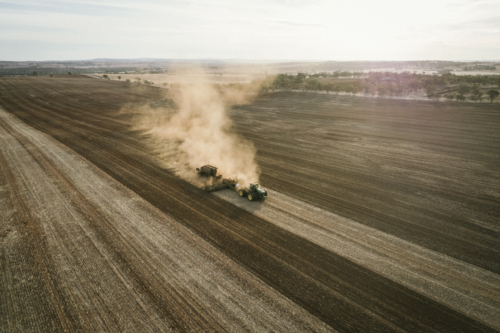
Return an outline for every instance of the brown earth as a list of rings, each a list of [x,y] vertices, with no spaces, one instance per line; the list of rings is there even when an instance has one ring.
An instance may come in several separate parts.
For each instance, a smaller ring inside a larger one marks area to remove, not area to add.
[[[317,240],[312,233],[285,226],[286,220],[269,215],[281,208],[279,199],[267,211],[263,202],[250,209],[229,204],[221,197],[204,193],[159,167],[138,133],[130,131],[130,116],[118,112],[125,105],[171,106],[160,89],[76,76],[55,78],[0,78],[0,106],[18,118],[6,114],[1,117],[0,177],[0,264],[3,273],[0,279],[0,326],[7,331],[150,331],[171,329],[177,331],[315,331],[335,329],[339,331],[488,332],[500,329],[497,318],[469,314],[467,308],[418,289],[336,250],[335,246]],[[500,189],[500,110],[494,105],[450,104],[410,101],[382,100],[298,93],[278,93],[262,96],[251,104],[235,107],[230,111],[236,130],[256,144],[263,186],[286,196],[307,206],[307,211],[321,210],[323,228],[330,229],[333,214],[347,220],[338,226],[355,223],[373,230],[367,239],[398,239],[399,244],[410,244],[426,255],[435,256],[470,270],[483,287],[470,286],[466,277],[453,288],[471,297],[495,310],[499,292],[494,283],[500,271],[499,251]],[[390,255],[367,242],[359,232],[357,248]],[[293,219],[307,221],[311,218],[301,211]],[[442,273],[443,284],[459,275]],[[17,118],[48,136],[25,127]],[[424,264],[413,261],[423,271]]]

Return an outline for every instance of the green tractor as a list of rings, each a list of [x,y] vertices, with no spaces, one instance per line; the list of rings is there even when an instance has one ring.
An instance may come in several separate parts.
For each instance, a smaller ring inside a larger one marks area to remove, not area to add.
[[[254,184],[250,184],[249,188],[238,189],[238,193],[240,197],[242,197],[246,196],[247,197],[249,201],[263,200],[267,198],[267,192],[264,190],[260,189],[258,184],[256,183],[252,183]]]

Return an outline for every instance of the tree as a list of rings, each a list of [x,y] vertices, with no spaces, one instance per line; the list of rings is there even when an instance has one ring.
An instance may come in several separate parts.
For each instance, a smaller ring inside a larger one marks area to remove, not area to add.
[[[327,83],[323,85],[323,89],[327,92],[327,94],[334,89],[334,85],[331,83]]]
[[[453,101],[451,100],[455,99],[455,95],[453,94],[448,94],[444,96],[448,101]]]
[[[51,72],[50,77],[53,77],[53,74]]]
[[[126,83],[130,83],[131,82],[130,79],[126,79],[125,81]]]
[[[109,76],[105,74],[104,73],[103,78],[107,79],[108,77]]]
[[[481,101],[483,94],[484,93],[479,90],[474,90],[472,93],[472,94],[471,98],[477,102]]]
[[[460,83],[458,90],[458,94],[463,95],[464,95],[470,92],[470,88],[468,84],[464,83],[462,83],[461,85]]]
[[[367,83],[365,83],[362,88],[362,90],[364,94],[368,94],[370,91],[370,85]]]
[[[436,87],[432,85],[427,85],[425,88],[426,94],[428,98],[430,98],[434,97],[436,89]]]
[[[387,88],[386,87],[381,85],[382,86],[378,86],[377,89],[378,95],[379,97],[383,97],[387,92]]]
[[[349,95],[353,92],[354,88],[352,85],[348,85],[344,87],[345,90],[348,95]]]
[[[267,93],[269,91],[270,87],[268,84],[264,83],[260,86],[259,93],[260,94]]]
[[[333,88],[333,91],[337,92],[336,93],[337,96],[339,92],[341,88],[340,89],[340,85],[336,84],[335,84]]]
[[[352,94],[355,95],[359,92],[359,88],[357,86],[353,86],[352,90]]]
[[[285,77],[282,82],[283,89],[284,87],[286,91],[287,90],[292,86],[292,81],[289,77]]]
[[[466,94],[469,92],[470,92],[470,88],[468,84],[464,83],[462,83],[461,85],[460,83],[458,90],[458,94],[456,97],[457,100],[460,101],[465,101],[466,98],[465,95]]]
[[[408,85],[409,89],[411,92],[415,92],[419,89],[420,85],[418,81],[416,80],[412,80]]]
[[[490,103],[492,103],[495,98],[499,96],[499,92],[496,90],[495,90],[492,89],[488,91],[487,94],[488,95],[490,99]]]
[[[68,75],[72,75],[72,73],[70,72],[68,72]]]
[[[37,76],[40,74],[36,71],[34,71],[33,74],[33,76]]]
[[[399,84],[395,84],[397,85],[394,85],[393,89],[393,93],[397,96],[399,96],[403,95],[403,90],[404,90],[402,86]]]
[[[119,80],[121,80],[121,76],[117,76]]]
[[[283,88],[286,90],[287,90],[292,86],[294,79],[293,75],[284,74],[280,74],[276,76],[272,84],[276,89],[279,88]]]
[[[370,85],[369,89],[369,93],[373,98],[376,95],[377,91],[376,86],[372,84],[373,85]]]
[[[302,73],[298,73],[295,79],[295,83],[300,84],[304,82],[306,77],[306,74]]]
[[[471,99],[476,101],[480,101],[483,94],[484,93],[479,90],[480,85],[481,84],[477,83],[472,86],[472,90]]]
[[[308,80],[305,85],[306,90],[317,90],[320,86],[321,85],[318,80],[314,79],[310,80]]]

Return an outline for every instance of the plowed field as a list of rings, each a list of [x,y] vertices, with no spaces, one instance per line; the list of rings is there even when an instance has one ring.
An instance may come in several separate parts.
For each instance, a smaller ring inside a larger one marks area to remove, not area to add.
[[[42,77],[0,78],[0,332],[118,331],[137,332],[179,331],[280,332],[334,331],[347,332],[492,332],[500,330],[500,111],[497,105],[403,101],[285,92],[265,95],[229,111],[236,132],[255,143],[262,185],[270,193],[266,202],[248,202],[229,190],[207,194],[162,168],[140,133],[131,131],[131,116],[118,111],[136,105],[171,106],[162,89],[74,76],[48,78]]]

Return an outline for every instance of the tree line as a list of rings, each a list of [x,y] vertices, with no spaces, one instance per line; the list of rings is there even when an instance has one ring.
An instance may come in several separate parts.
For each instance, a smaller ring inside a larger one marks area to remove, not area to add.
[[[273,90],[282,89],[286,90],[321,91],[338,93],[343,92],[354,95],[360,92],[367,95],[383,97],[388,96],[404,96],[417,91],[423,91],[427,97],[437,99],[444,97],[449,100],[465,101],[467,99],[479,101],[484,97],[486,86],[500,86],[500,75],[479,75],[475,76],[465,75],[461,76],[453,74],[434,75],[405,72],[401,73],[385,72],[371,72],[367,73],[357,72],[342,72],[338,71],[330,74],[324,73],[309,74],[304,73],[292,74],[279,74],[271,78],[267,78],[261,83],[260,92],[264,93]],[[498,90],[491,89],[486,94],[492,102],[497,96]],[[331,80],[338,78],[348,78],[351,80]]]

